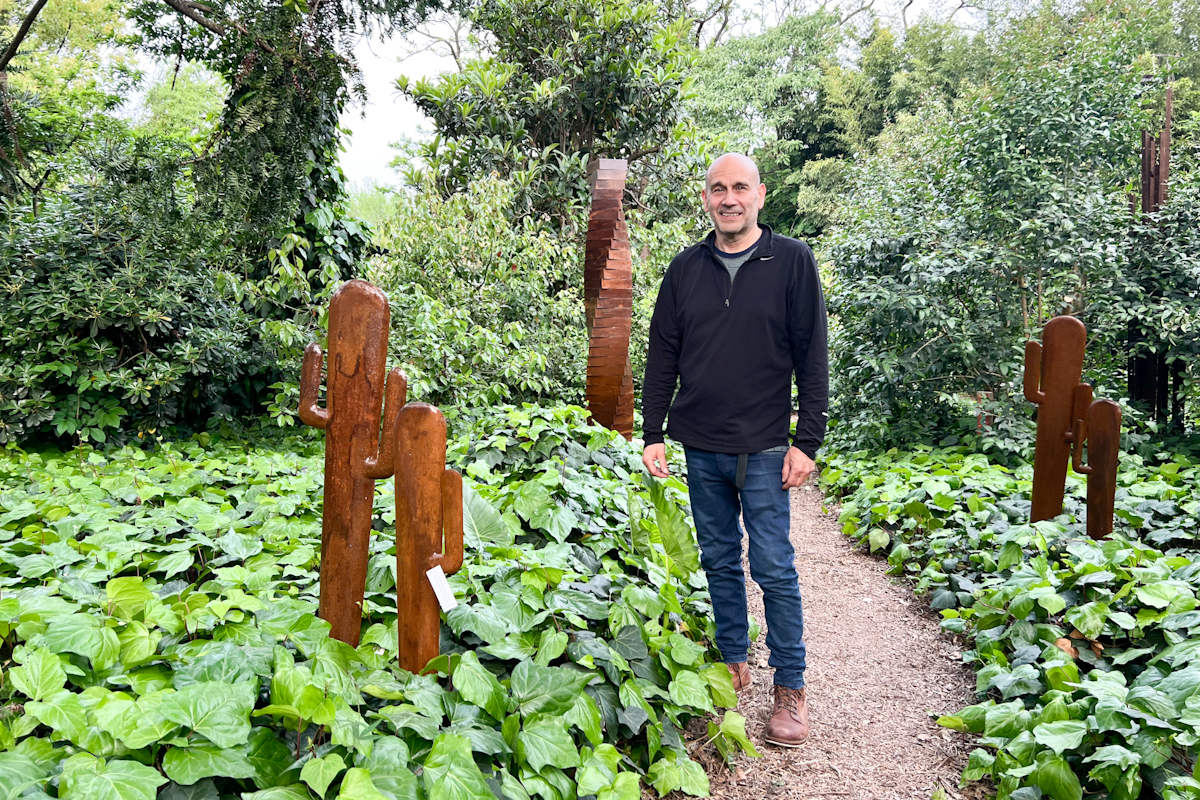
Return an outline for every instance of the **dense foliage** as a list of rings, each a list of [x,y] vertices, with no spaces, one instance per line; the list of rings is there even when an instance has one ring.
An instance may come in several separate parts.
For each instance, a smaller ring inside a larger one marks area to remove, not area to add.
[[[1128,16],[1119,8],[1070,18],[1042,11],[1008,33],[991,83],[953,113],[931,105],[884,133],[877,154],[851,170],[855,191],[843,209],[844,224],[826,240],[833,276],[829,308],[838,320],[833,373],[837,378],[835,436],[849,447],[931,442],[957,430],[957,420],[982,392],[994,400],[986,410],[999,415],[993,443],[1006,450],[1019,449],[1028,412],[1018,393],[1023,341],[1039,337],[1043,322],[1060,313],[1076,314],[1090,328],[1088,377],[1110,396],[1122,397],[1130,325],[1148,325],[1182,354],[1195,350],[1196,321],[1193,298],[1200,284],[1200,256],[1190,235],[1177,236],[1154,217],[1141,226],[1130,211],[1129,182],[1139,174],[1135,145],[1143,127],[1152,128],[1150,110],[1162,101],[1162,81],[1141,79],[1155,67],[1140,58],[1155,38],[1161,19]],[[1183,169],[1173,173],[1172,195],[1182,206],[1165,208],[1163,220],[1187,216],[1196,176]]]
[[[633,207],[651,209],[668,220],[692,212],[697,178],[704,167],[704,150],[682,113],[693,56],[687,40],[689,20],[673,19],[669,8],[660,3],[601,0],[490,0],[478,4],[469,18],[489,43],[484,54],[433,80],[398,80],[398,85],[432,121],[435,137],[415,148],[424,165],[408,170],[409,182],[423,187],[430,178],[443,194],[462,191],[477,178],[494,172],[517,183],[517,215],[534,214],[562,226],[589,203],[586,167],[590,158],[625,158],[632,164],[626,193]]]
[[[200,434],[183,443],[97,452],[85,447],[63,454],[0,450],[0,625],[7,658],[2,691],[7,703],[0,727],[0,792],[13,797],[32,786],[61,798],[150,799],[163,784],[168,797],[212,798],[233,793],[260,800],[322,797],[451,800],[506,798],[638,800],[640,780],[660,791],[707,795],[707,776],[684,747],[680,729],[689,719],[737,702],[726,669],[712,662],[708,598],[677,482],[635,489],[639,455],[614,433],[586,425],[581,408],[504,408],[467,424],[450,451],[468,475],[466,561],[450,580],[460,605],[447,615],[438,674],[412,675],[397,669],[392,482],[379,483],[361,646],[355,649],[331,639],[316,610],[322,464],[317,436],[293,437],[266,447],[224,443]],[[749,746],[742,718],[730,711],[707,734],[727,754]]]
[[[1125,456],[1118,478],[1116,533],[1097,543],[1084,534],[1083,479],[1070,474],[1063,517],[1028,525],[1031,467],[1008,469],[964,448],[933,450],[919,447],[914,453],[849,454],[830,457],[820,479],[833,496],[842,496],[841,520],[848,535],[888,557],[892,574],[912,579],[943,617],[943,629],[965,636],[964,660],[975,668],[981,703],[938,720],[943,725],[982,736],[963,777],[964,783],[991,777],[1001,800],[1079,800],[1084,794],[1127,800],[1150,796],[1173,800],[1200,797],[1196,749],[1200,741],[1200,563],[1196,537],[1200,536],[1200,465],[1182,454],[1156,462]]]

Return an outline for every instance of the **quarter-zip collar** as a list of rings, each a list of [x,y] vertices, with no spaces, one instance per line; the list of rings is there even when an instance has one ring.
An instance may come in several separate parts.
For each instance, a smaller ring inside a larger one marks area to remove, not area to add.
[[[729,308],[732,295],[733,282],[724,266],[719,260],[714,231],[710,232],[701,244],[708,253],[710,263],[719,270],[719,274],[714,274],[715,279],[720,280],[724,295],[724,307]],[[767,225],[758,222],[761,232],[760,238],[751,247],[756,248],[750,258],[742,265],[743,270],[749,263],[759,260],[772,260],[773,230]]]
[[[757,249],[749,261],[766,260],[773,257],[773,231],[767,224],[757,223],[762,233],[755,245]],[[715,241],[715,229],[706,236],[701,245],[715,258],[718,251]]]

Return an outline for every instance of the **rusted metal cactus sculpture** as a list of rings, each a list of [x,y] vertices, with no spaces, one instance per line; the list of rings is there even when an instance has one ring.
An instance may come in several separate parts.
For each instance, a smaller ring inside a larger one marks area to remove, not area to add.
[[[314,342],[305,351],[301,377],[299,417],[305,424],[326,430],[319,615],[331,624],[331,636],[355,647],[359,643],[372,518],[375,481],[393,476],[392,421],[406,400],[407,380],[400,368],[393,369],[385,380],[390,312],[385,293],[365,281],[351,280],[339,288],[331,298],[329,312],[329,348],[326,409],[317,405],[323,358],[322,348]],[[381,401],[384,405],[381,437]]]
[[[1042,344],[1032,341],[1027,342],[1025,351],[1024,392],[1026,399],[1039,407],[1038,413],[1031,515],[1031,521],[1048,520],[1061,513],[1067,466],[1070,459],[1076,388],[1080,383],[1087,331],[1082,322],[1070,316],[1059,316],[1050,320],[1044,327]]]
[[[1076,472],[1087,476],[1087,533],[1091,538],[1099,540],[1111,534],[1113,526],[1116,478],[1119,455],[1120,429],[1122,414],[1119,405],[1110,400],[1100,399],[1089,403],[1085,413],[1075,419],[1072,440],[1072,465]],[[1088,452],[1088,465],[1082,464],[1082,451],[1085,440]]]
[[[632,265],[628,233],[622,203],[627,167],[625,159],[595,159],[589,166],[588,178],[593,192],[586,243],[584,275],[584,299],[589,341],[586,399],[591,417],[599,424],[619,432],[627,439],[632,438],[634,400],[629,348],[632,325]]]
[[[411,403],[402,408],[394,422],[398,636],[399,634],[399,667],[417,673],[439,654],[440,613],[438,600],[425,574],[439,565],[446,574],[456,572],[463,563],[462,475],[446,467],[446,425],[444,416],[436,407],[423,403]]]
[[[1076,472],[1087,476],[1087,532],[1093,539],[1101,539],[1112,532],[1121,417],[1120,406],[1109,400],[1093,400],[1091,385],[1080,383],[1086,339],[1086,327],[1074,317],[1060,316],[1049,320],[1043,331],[1044,347],[1033,341],[1026,343],[1024,386],[1026,400],[1039,405],[1031,515],[1031,521],[1047,520],[1061,513],[1068,459]],[[1088,451],[1088,465],[1082,464],[1085,443]]]

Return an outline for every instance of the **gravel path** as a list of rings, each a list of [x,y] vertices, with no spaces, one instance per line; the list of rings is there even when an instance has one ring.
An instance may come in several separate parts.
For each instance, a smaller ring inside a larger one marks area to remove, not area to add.
[[[960,661],[958,644],[941,633],[925,598],[915,598],[908,587],[887,576],[883,560],[854,550],[832,516],[823,511],[821,492],[811,484],[792,492],[792,535],[804,604],[808,668],[806,674],[812,731],[807,745],[790,751],[764,744],[762,734],[771,712],[772,692],[761,591],[747,575],[749,610],[764,630],[748,656],[755,683],[740,699],[738,710],[748,719],[747,730],[763,758],[740,757],[735,773],[714,760],[708,764],[714,798],[777,798],[791,800],[847,797],[856,800],[929,800],[940,787],[948,799],[984,797],[980,790],[956,788],[971,745],[964,736],[937,727],[930,715],[950,714],[975,701],[971,671]]]

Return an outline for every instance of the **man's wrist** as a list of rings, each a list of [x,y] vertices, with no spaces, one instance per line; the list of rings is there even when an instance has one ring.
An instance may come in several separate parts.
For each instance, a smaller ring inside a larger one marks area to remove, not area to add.
[[[657,433],[643,432],[643,442],[645,447],[648,447],[652,445],[665,443],[665,436],[661,433]]]
[[[798,449],[806,455],[811,460],[815,461],[819,445],[814,445],[808,442],[793,441],[792,446]]]

